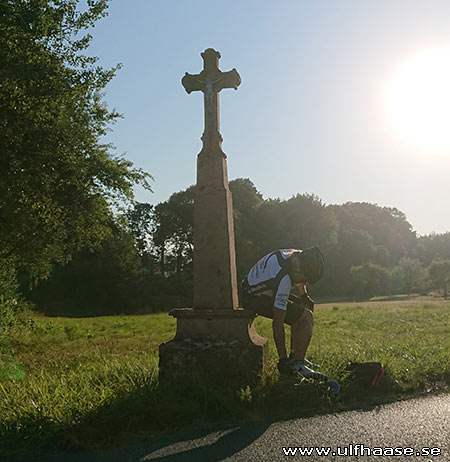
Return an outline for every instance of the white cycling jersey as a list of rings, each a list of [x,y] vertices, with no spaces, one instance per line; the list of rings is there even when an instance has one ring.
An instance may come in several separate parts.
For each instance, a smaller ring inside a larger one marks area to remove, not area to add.
[[[288,298],[291,290],[292,282],[289,274],[283,274],[278,283],[277,278],[284,269],[280,264],[279,257],[285,262],[294,253],[299,252],[299,250],[293,249],[282,249],[278,251],[268,254],[259,260],[250,270],[247,277],[249,288],[247,293],[257,295],[268,295],[274,298],[274,306],[283,310],[287,309]],[[275,287],[271,287],[271,284],[274,280],[277,283]],[[276,252],[279,252],[278,257]]]

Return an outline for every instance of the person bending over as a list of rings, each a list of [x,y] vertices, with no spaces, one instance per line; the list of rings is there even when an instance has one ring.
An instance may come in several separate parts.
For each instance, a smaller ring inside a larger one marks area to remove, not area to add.
[[[312,247],[304,250],[294,249],[282,249],[271,252],[259,260],[250,270],[247,276],[241,283],[241,302],[243,307],[265,317],[272,319],[273,335],[279,358],[278,369],[283,375],[295,372],[307,377],[314,377],[319,374],[312,369],[312,365],[306,360],[305,356],[312,337],[314,303],[308,295],[306,288],[307,283],[314,283],[321,279],[324,269],[324,256],[318,247]],[[288,358],[285,340],[285,323],[291,326],[291,353]],[[297,286],[301,296],[294,295],[290,290]]]

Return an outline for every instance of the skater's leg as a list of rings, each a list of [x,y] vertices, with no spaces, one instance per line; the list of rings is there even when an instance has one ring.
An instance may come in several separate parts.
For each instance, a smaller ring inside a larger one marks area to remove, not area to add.
[[[305,309],[303,313],[297,321],[292,325],[291,330],[291,348],[294,352],[294,357],[295,361],[304,361],[308,347],[310,343],[312,335],[314,322],[313,318],[313,314],[309,309]]]

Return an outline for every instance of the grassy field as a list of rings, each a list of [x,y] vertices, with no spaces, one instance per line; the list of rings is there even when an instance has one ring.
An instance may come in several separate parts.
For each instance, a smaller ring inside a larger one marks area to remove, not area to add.
[[[194,385],[157,386],[158,344],[173,338],[176,321],[166,314],[71,319],[67,318],[48,318],[36,315],[13,326],[0,337],[2,360],[0,367],[0,445],[4,457],[48,450],[82,447],[92,447],[126,441],[154,431],[162,431],[186,425],[243,420],[275,419],[348,409],[372,403],[399,399],[417,392],[426,393],[450,389],[450,337],[449,332],[450,302],[425,300],[317,305],[315,315],[315,330],[308,357],[321,366],[321,370],[343,383],[341,393],[332,398],[319,386],[305,382],[295,387],[292,382],[280,381],[276,369],[275,344],[270,343],[271,365],[269,373],[258,382],[244,388],[234,387],[229,384],[213,387],[206,383]],[[381,361],[389,371],[377,391],[366,391],[346,381],[345,365],[352,361]],[[257,318],[256,323],[258,332],[271,339],[271,324],[267,319]]]

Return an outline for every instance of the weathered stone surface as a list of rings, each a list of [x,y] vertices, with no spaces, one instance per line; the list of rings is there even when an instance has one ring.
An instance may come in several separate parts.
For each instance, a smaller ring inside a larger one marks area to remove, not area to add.
[[[225,158],[202,157],[198,156],[198,172],[194,214],[194,309],[236,309],[238,305],[238,297],[235,250],[232,198],[229,190]]]
[[[223,310],[203,310],[181,309],[174,309],[169,314],[177,318],[177,328],[175,340],[180,341],[187,339],[203,341],[208,340],[214,341],[218,340],[227,342],[228,341],[236,340],[244,342],[253,341],[258,345],[262,338],[255,331],[253,322],[255,317],[254,313],[247,310],[240,309],[233,311],[225,309]]]
[[[235,340],[230,342],[216,341],[195,342],[189,339],[179,342],[174,340],[160,346],[160,355],[159,378],[161,382],[181,379],[185,377],[194,378],[222,377],[227,380],[243,379],[249,381],[255,380],[262,372],[267,361],[265,349],[250,342],[242,342]]]
[[[238,310],[230,313],[230,310],[204,310],[199,311],[186,309],[173,310],[171,314],[177,317],[177,332],[174,339],[166,343],[160,345],[160,358],[159,366],[160,380],[175,380],[187,375],[191,378],[213,376],[220,376],[232,379],[254,379],[263,373],[268,361],[268,340],[258,335],[253,326],[254,315],[244,310]]]

